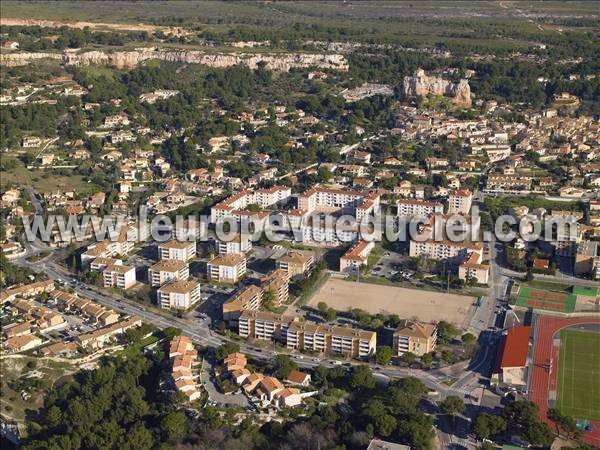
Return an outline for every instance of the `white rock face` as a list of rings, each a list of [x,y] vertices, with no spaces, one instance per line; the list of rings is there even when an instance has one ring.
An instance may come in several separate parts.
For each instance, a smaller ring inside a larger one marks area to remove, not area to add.
[[[423,69],[418,69],[412,77],[408,76],[404,77],[402,87],[402,92],[405,97],[418,96],[426,96],[430,94],[453,97],[453,101],[457,106],[466,107],[470,107],[472,102],[471,100],[470,87],[466,79],[462,79],[459,83],[455,84],[448,80],[437,77],[431,77],[426,75]]]
[[[80,53],[29,53],[25,52],[0,55],[0,64],[4,66],[18,66],[27,64],[35,60],[47,58],[60,60],[67,65],[83,66],[88,65],[106,65],[121,69],[134,67],[146,60],[155,59],[173,62],[202,64],[211,67],[227,67],[242,64],[254,69],[258,67],[260,63],[264,63],[267,69],[279,71],[288,71],[292,68],[307,68],[312,67],[348,71],[348,63],[345,57],[339,54],[279,54],[235,53],[207,53],[203,51],[189,50],[163,50],[152,48],[143,48],[132,51],[116,52],[91,51]]]

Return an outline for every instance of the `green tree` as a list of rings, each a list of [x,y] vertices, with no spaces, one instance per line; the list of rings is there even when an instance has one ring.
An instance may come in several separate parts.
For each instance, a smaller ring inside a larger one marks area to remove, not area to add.
[[[270,289],[266,290],[263,298],[263,302],[264,306],[268,309],[273,307],[274,306],[275,296],[274,290],[272,288],[268,288]]]
[[[277,355],[275,359],[276,373],[278,377],[283,379],[287,378],[290,373],[298,368],[298,365],[294,362],[290,356],[286,355]]]
[[[547,413],[547,417],[556,424],[557,430],[557,434],[559,434],[561,428],[570,436],[577,432],[578,429],[576,420],[569,416],[562,414],[558,409],[554,408],[550,408]]]
[[[468,344],[472,344],[476,342],[476,338],[473,334],[469,333],[466,333],[462,335],[461,339],[463,343]]]
[[[430,353],[426,353],[421,356],[421,360],[424,365],[428,367],[429,366],[432,364],[433,360],[433,355]]]
[[[162,418],[160,422],[160,429],[163,436],[168,440],[177,438],[182,436],[186,433],[187,429],[187,419],[183,411],[173,411],[166,413]]]
[[[410,365],[417,361],[417,357],[414,353],[410,352],[407,352],[402,355],[402,359],[408,364]]]
[[[480,413],[475,419],[473,427],[473,431],[480,440],[487,439],[490,437],[505,431],[507,427],[506,421],[501,416],[484,413]]]
[[[361,388],[365,388],[372,389],[375,385],[375,379],[370,369],[367,365],[357,365],[352,368],[349,381],[349,386],[353,389]]]
[[[337,317],[337,313],[335,309],[331,308],[328,308],[325,314],[325,319],[330,322],[331,322],[335,321]]]
[[[549,448],[552,444],[555,437],[551,429],[548,424],[537,421],[529,426],[525,431],[523,437],[533,445],[535,446]]]
[[[440,321],[438,324],[438,338],[440,342],[444,343],[448,342],[458,335],[461,332],[454,325],[446,321]]]
[[[179,336],[182,334],[182,330],[178,328],[174,327],[167,327],[163,329],[163,333],[166,339],[170,340],[177,336]]]
[[[220,362],[224,360],[227,355],[234,353],[239,352],[240,346],[236,343],[232,342],[228,342],[223,344],[217,348],[215,352],[215,356],[216,360]]]
[[[378,431],[379,435],[386,437],[392,434],[397,427],[397,423],[396,419],[393,415],[389,414],[382,414],[375,419],[375,426]]]
[[[391,347],[387,346],[382,346],[378,348],[377,347],[376,356],[376,360],[378,364],[386,365],[390,363],[392,356],[393,358],[393,350]]]
[[[443,414],[451,416],[454,424],[455,424],[455,418],[457,414],[460,414],[464,411],[465,407],[463,400],[457,396],[452,395],[447,397],[443,400],[438,403],[440,410]]]

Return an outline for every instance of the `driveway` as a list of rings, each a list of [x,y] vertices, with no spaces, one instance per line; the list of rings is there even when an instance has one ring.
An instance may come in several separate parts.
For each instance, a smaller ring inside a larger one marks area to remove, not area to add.
[[[247,398],[244,394],[224,394],[219,391],[217,386],[215,383],[213,378],[207,370],[208,365],[205,364],[203,359],[200,371],[200,379],[202,384],[207,391],[209,400],[215,402],[221,406],[230,406],[245,407],[250,405],[250,404]]]

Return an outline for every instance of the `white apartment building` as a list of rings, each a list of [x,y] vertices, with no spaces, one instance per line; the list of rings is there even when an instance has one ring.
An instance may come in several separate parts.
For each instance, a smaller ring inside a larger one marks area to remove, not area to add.
[[[298,196],[298,209],[311,212],[317,209],[342,210],[342,212],[356,213],[357,207],[368,200],[372,201],[372,208],[369,212],[373,211],[378,212],[380,204],[380,195],[377,193],[369,193],[338,189],[324,188],[320,187],[311,189],[303,193]],[[370,208],[371,205],[367,204]]]
[[[286,344],[288,349],[294,349],[301,350],[305,349],[317,352],[347,355],[353,357],[366,357],[374,353],[376,349],[376,332],[337,326],[321,325],[297,322],[293,322],[288,326]]]
[[[464,261],[471,252],[476,252],[483,256],[483,247],[480,243],[460,242],[454,242],[446,240],[438,241],[429,239],[422,242],[411,240],[410,245],[409,256],[414,257],[424,256],[431,259],[452,261],[458,263]]]
[[[274,339],[285,343],[287,340],[287,333],[290,323],[298,320],[298,318],[293,316],[285,316],[274,313],[252,310],[246,310],[241,312],[238,322],[238,327],[239,335],[246,338],[250,337],[255,339],[268,340]]]
[[[359,224],[356,223],[336,226],[335,221],[329,225],[322,219],[320,223],[309,220],[301,229],[303,242],[312,242],[321,243],[332,246],[336,246],[355,241],[358,235],[359,228]]]
[[[340,259],[339,263],[340,265],[340,272],[355,272],[362,266],[368,265],[368,257],[375,245],[375,241],[369,241],[361,240],[350,248]]]
[[[80,257],[82,266],[87,266],[93,260],[99,257],[111,258],[120,255],[126,255],[133,250],[134,243],[125,238],[125,236],[121,236],[118,240],[112,241],[108,239],[91,244],[87,247],[86,251],[82,253]]]
[[[201,220],[188,219],[184,219],[177,222],[173,225],[173,232],[172,234],[175,239],[179,241],[195,241],[201,238],[206,235],[207,229],[207,224],[200,221]]]
[[[400,200],[396,203],[397,209],[397,216],[408,218],[416,216],[427,216],[431,214],[443,214],[444,206],[443,204],[439,202],[410,199],[403,199],[405,200]]]
[[[148,268],[148,280],[151,286],[157,287],[174,280],[187,280],[189,277],[189,266],[187,262],[176,260],[160,260],[156,263]]]
[[[157,292],[158,296],[158,301],[162,309],[179,309],[186,310],[196,303],[200,301],[201,297],[200,288],[200,284],[194,281],[188,280],[179,280],[175,281],[172,281],[159,288]]]
[[[136,282],[136,272],[134,267],[122,265],[115,265],[106,266],[103,272],[104,287],[116,287],[120,289],[127,289],[133,286]]]
[[[471,207],[473,196],[472,192],[465,190],[456,190],[450,192],[448,199],[448,214],[462,214],[467,215]]]
[[[196,241],[180,241],[173,239],[159,243],[158,246],[159,258],[167,260],[178,260],[187,262],[196,256]]]
[[[291,196],[291,188],[284,186],[274,186],[270,188],[251,190],[244,190],[233,195],[215,205],[211,209],[211,222],[215,223],[221,218],[230,215],[235,211],[242,211],[250,205],[255,204],[264,209],[286,200]]]
[[[207,263],[207,275],[210,280],[214,280],[219,282],[236,283],[246,272],[246,258],[241,254],[226,254],[217,256]]]
[[[235,238],[230,241],[222,241],[217,238],[215,240],[216,249],[219,254],[240,254],[248,252],[252,249],[252,242],[249,236],[243,236],[239,233]]]

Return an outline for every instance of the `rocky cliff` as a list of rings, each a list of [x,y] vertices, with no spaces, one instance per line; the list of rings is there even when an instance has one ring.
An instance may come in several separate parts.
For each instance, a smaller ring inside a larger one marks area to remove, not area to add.
[[[426,96],[430,94],[446,96],[453,98],[453,103],[461,107],[470,107],[472,102],[471,99],[470,87],[466,79],[462,79],[458,84],[438,77],[427,76],[422,69],[418,69],[412,77],[408,76],[404,77],[402,85],[402,92],[405,97],[418,96]]]
[[[203,51],[189,50],[164,50],[152,48],[141,48],[133,51],[111,52],[93,51],[78,53],[71,52],[57,53],[28,53],[24,52],[5,54],[0,54],[0,64],[6,66],[15,66],[24,65],[38,59],[50,58],[60,60],[67,65],[107,65],[121,69],[134,67],[144,61],[152,59],[183,63],[193,63],[205,65],[211,67],[227,67],[242,64],[254,69],[262,62],[269,70],[288,71],[292,68],[303,68],[314,67],[323,69],[348,70],[348,63],[344,56],[339,54],[296,54],[254,53],[208,53]]]

